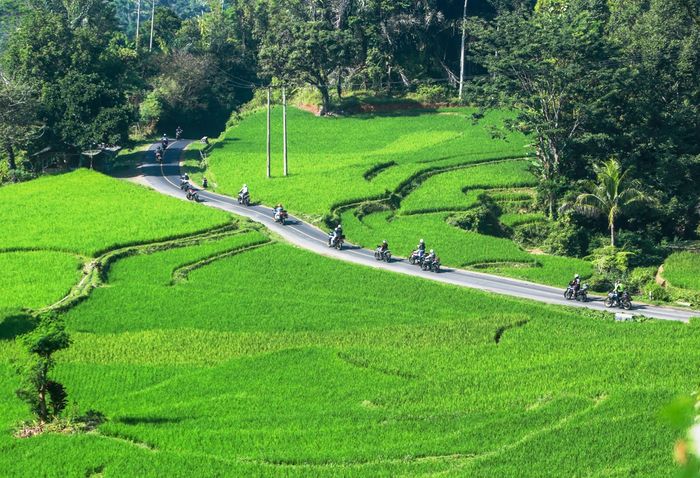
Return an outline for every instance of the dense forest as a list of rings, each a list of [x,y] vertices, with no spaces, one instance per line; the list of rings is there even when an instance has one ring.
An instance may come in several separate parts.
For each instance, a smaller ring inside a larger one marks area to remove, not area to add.
[[[344,114],[349,101],[390,101],[409,97],[418,102],[512,109],[516,115],[508,126],[528,134],[533,144],[533,168],[539,178],[538,204],[556,226],[534,226],[524,241],[547,244],[550,252],[580,256],[603,244],[593,244],[589,229],[600,229],[602,214],[612,244],[634,251],[637,265],[659,262],[661,244],[697,238],[700,207],[700,0],[483,0],[479,1],[393,0],[254,0],[145,2],[93,0],[1,0],[0,5],[1,31],[0,133],[2,181],[13,181],[36,175],[49,165],[76,164],[81,152],[98,144],[127,144],[131,138],[169,131],[180,123],[191,135],[221,132],[230,114],[252,100],[257,101],[268,86],[284,86],[303,103],[317,102],[321,114]],[[142,11],[137,32],[136,11]]]

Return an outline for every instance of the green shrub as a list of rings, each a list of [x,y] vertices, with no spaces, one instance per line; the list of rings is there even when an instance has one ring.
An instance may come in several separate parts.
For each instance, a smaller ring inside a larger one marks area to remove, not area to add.
[[[512,237],[515,242],[525,248],[529,248],[540,247],[551,233],[551,224],[544,222],[533,222],[520,225],[514,228]]]
[[[667,302],[671,300],[671,295],[669,292],[669,290],[661,286],[655,282],[649,282],[644,285],[638,291],[646,298],[650,300],[660,301]]]
[[[612,282],[615,280],[625,278],[629,270],[629,265],[630,257],[635,253],[612,246],[605,246],[595,249],[589,257],[596,269],[597,273],[605,277]]]
[[[556,255],[580,257],[584,256],[587,250],[589,239],[586,231],[582,228],[568,221],[560,221],[549,226],[549,233],[546,238],[542,243],[545,250],[550,253]]]
[[[140,121],[148,132],[152,132],[155,127],[159,122],[164,110],[160,93],[157,89],[149,93],[139,107],[139,119]]]
[[[497,204],[485,192],[478,197],[479,202],[477,206],[465,212],[454,215],[448,219],[448,223],[465,230],[495,236],[504,236],[506,231],[504,229],[498,218],[500,214],[500,210]]]
[[[643,291],[652,284],[655,284],[655,278],[658,267],[640,267],[634,269],[629,275],[627,281],[628,289],[633,293]]]
[[[448,88],[442,85],[431,85],[425,84],[418,87],[416,91],[407,95],[408,98],[425,103],[433,104],[438,103],[444,103],[448,101],[450,97],[450,94]]]

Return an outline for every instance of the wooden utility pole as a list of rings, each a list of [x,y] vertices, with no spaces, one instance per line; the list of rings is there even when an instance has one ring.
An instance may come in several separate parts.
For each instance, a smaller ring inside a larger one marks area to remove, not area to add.
[[[282,87],[283,116],[283,164],[284,176],[288,176],[288,160],[287,137],[287,109],[286,94],[285,87]]]
[[[139,48],[140,22],[141,4],[141,0],[137,0],[137,11],[136,32],[136,50],[140,49]]]
[[[266,139],[267,147],[267,165],[266,170],[267,178],[271,178],[271,136],[270,132],[271,114],[271,90],[268,86],[267,95],[267,141]]]
[[[464,72],[465,68],[465,51],[466,29],[466,19],[468,0],[464,0],[463,14],[461,27],[462,31],[461,38],[461,46],[460,69],[459,94],[459,99],[461,102],[463,95]]]
[[[149,52],[152,51],[153,41],[154,28],[155,12],[155,0],[152,0],[152,7],[151,22],[150,35],[149,48]]]

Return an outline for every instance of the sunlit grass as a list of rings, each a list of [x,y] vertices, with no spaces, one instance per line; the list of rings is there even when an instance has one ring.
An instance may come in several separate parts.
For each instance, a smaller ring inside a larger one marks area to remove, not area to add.
[[[580,471],[603,476],[619,469],[643,469],[652,476],[667,476],[674,471],[670,451],[675,431],[657,418],[658,410],[674,396],[690,391],[699,372],[698,324],[615,322],[573,311],[430,282],[337,262],[284,244],[269,245],[216,261],[191,272],[186,282],[172,283],[173,272],[183,266],[262,239],[257,231],[191,247],[131,257],[117,262],[109,272],[107,285],[65,316],[75,344],[59,356],[58,374],[79,404],[99,409],[110,418],[95,434],[83,436],[47,436],[21,441],[0,434],[0,468],[20,477],[27,468],[40,475],[83,475],[97,468],[109,475],[168,476],[387,476],[443,473],[447,476],[541,476],[543,467],[565,476],[576,476]],[[7,362],[15,346],[0,341],[0,427],[6,428],[26,414],[11,392],[16,381]],[[340,279],[342,289],[327,287]]]
[[[671,285],[678,287],[695,290],[700,290],[700,254],[693,252],[679,252],[673,254],[667,258],[664,264],[664,278],[668,280]]]
[[[0,212],[0,221],[3,225],[0,235],[0,248],[52,249],[90,255],[122,245],[138,243],[201,231],[230,221],[230,216],[223,212],[208,208],[203,208],[170,198],[163,198],[160,193],[87,170],[80,170],[59,176],[41,178],[30,182],[0,188],[0,201],[4,205]]]

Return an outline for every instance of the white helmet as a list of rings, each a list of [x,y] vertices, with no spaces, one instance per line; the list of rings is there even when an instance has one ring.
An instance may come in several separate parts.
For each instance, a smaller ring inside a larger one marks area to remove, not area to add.
[[[247,186],[247,184],[243,184],[243,188],[246,188]]]
[[[575,274],[574,278],[575,276],[575,280],[576,279],[580,278],[579,274]]]
[[[430,254],[433,254],[434,252],[434,251],[432,248],[430,251]]]
[[[424,243],[424,239],[420,239],[419,243],[423,244]]]
[[[385,240],[382,241],[383,244],[387,244],[387,241]]]

